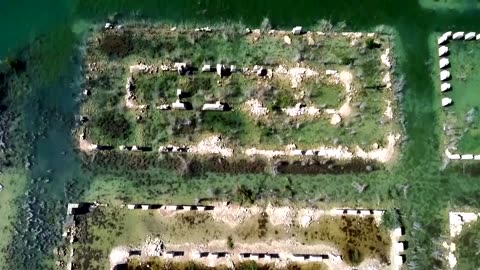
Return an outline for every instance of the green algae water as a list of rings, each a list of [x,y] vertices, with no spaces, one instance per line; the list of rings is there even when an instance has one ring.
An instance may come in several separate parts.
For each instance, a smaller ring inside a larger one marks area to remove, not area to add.
[[[265,17],[269,18],[274,27],[288,29],[296,25],[312,26],[323,18],[333,23],[346,22],[346,30],[359,31],[374,30],[379,24],[394,28],[398,71],[405,81],[402,91],[402,106],[407,137],[401,160],[388,171],[379,171],[367,175],[267,176],[255,177],[211,175],[205,179],[187,181],[164,174],[155,175],[156,182],[171,181],[172,188],[164,192],[193,199],[190,194],[206,190],[208,186],[221,187],[239,183],[259,192],[273,189],[288,190],[288,196],[297,200],[324,200],[352,206],[390,206],[401,210],[401,220],[407,231],[410,248],[407,253],[407,266],[412,269],[430,269],[444,265],[440,238],[447,236],[448,212],[449,208],[480,207],[480,169],[467,165],[451,166],[442,171],[441,143],[442,137],[439,119],[439,89],[434,88],[432,65],[436,65],[436,44],[431,44],[430,35],[436,31],[457,30],[480,31],[478,23],[480,10],[467,8],[475,5],[462,5],[461,9],[427,9],[415,0],[394,1],[390,0],[352,0],[260,1],[256,0],[228,1],[223,0],[173,1],[124,0],[24,1],[0,1],[1,60],[21,49],[28,51],[27,68],[31,90],[23,94],[20,110],[25,121],[25,128],[34,135],[31,140],[22,142],[32,146],[29,157],[28,176],[29,180],[24,195],[17,200],[21,210],[15,226],[15,234],[3,254],[9,258],[0,269],[54,269],[52,251],[61,236],[67,201],[102,199],[91,194],[102,195],[101,190],[105,178],[84,167],[75,151],[71,131],[75,124],[80,90],[82,36],[88,29],[89,23],[101,23],[116,13],[131,19],[161,21],[176,23],[217,23],[240,22],[257,28]],[[116,176],[109,183],[113,186],[122,180],[121,191],[130,199],[135,198],[137,187],[125,176]],[[368,185],[368,189],[360,195],[351,185],[356,182]],[[147,200],[155,200],[154,194]]]

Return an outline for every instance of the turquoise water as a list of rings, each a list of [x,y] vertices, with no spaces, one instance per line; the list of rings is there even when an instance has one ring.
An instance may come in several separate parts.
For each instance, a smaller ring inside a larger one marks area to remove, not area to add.
[[[327,191],[326,195],[336,199],[347,194],[353,180],[369,183],[371,188],[356,202],[361,205],[382,198],[393,201],[404,213],[404,221],[412,239],[408,256],[411,269],[429,269],[442,263],[440,258],[434,255],[439,246],[431,243],[445,233],[446,212],[449,207],[469,205],[479,207],[480,184],[477,177],[469,173],[468,167],[441,170],[442,164],[439,149],[440,136],[438,93],[431,80],[431,65],[436,63],[431,54],[428,36],[433,32],[447,29],[478,30],[479,10],[441,10],[423,9],[416,0],[395,1],[381,0],[327,0],[289,1],[285,0],[267,1],[250,0],[236,1],[215,0],[197,1],[102,0],[52,1],[4,1],[0,2],[0,32],[2,36],[0,44],[0,60],[39,37],[43,39],[42,45],[32,49],[33,58],[29,63],[33,70],[31,80],[32,89],[22,107],[29,131],[41,131],[42,135],[33,141],[31,179],[40,177],[51,179],[47,185],[32,180],[29,188],[30,192],[26,200],[36,196],[37,201],[29,206],[36,217],[34,224],[27,225],[16,238],[14,245],[16,251],[9,265],[0,266],[0,269],[49,269],[41,262],[49,257],[55,243],[59,238],[67,201],[78,199],[79,191],[89,187],[92,178],[89,172],[82,167],[74,151],[70,135],[78,105],[74,95],[81,89],[74,83],[79,74],[79,60],[72,56],[79,37],[76,33],[83,32],[82,21],[104,22],[108,16],[117,12],[124,15],[176,22],[199,22],[240,21],[248,25],[259,26],[264,17],[268,17],[274,26],[289,28],[296,25],[311,26],[323,18],[335,22],[345,21],[349,30],[371,30],[378,25],[387,25],[398,31],[397,50],[400,54],[397,61],[406,81],[403,93],[403,106],[408,137],[401,162],[388,173],[379,173],[366,176],[317,176],[307,180],[322,183],[336,182],[339,190]],[[408,185],[408,195],[398,192],[399,184]],[[33,238],[29,232],[37,231],[43,241]],[[302,186],[300,182],[306,178],[299,177],[292,185]],[[376,194],[388,189],[390,194]],[[181,184],[188,188],[188,183]]]

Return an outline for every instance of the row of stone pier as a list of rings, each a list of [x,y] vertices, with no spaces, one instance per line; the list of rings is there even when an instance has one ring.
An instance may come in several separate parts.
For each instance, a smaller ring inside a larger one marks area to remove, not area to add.
[[[461,31],[457,32],[448,31],[446,32],[438,38],[437,43],[439,47],[438,49],[440,74],[440,79],[441,83],[440,88],[441,92],[444,93],[453,90],[450,81],[452,76],[449,70],[451,66],[450,61],[448,57],[450,55],[450,51],[447,46],[450,41],[459,41],[463,40],[467,41],[471,41],[475,40],[480,41],[480,33],[470,32],[465,32]],[[445,151],[446,157],[450,160],[480,160],[480,155],[451,153],[448,147]],[[443,108],[452,105],[454,101],[448,97],[442,97],[441,103]]]
[[[332,259],[334,261],[338,262],[342,260],[341,256],[337,255],[319,254],[298,254],[276,253],[265,253],[243,252],[232,252],[228,251],[212,252],[208,252],[194,251],[191,257],[195,260],[198,259],[220,259],[224,258],[231,259],[235,259],[240,261],[245,260],[272,262],[283,260],[288,260],[298,262],[319,262]],[[187,255],[184,251],[177,250],[173,251],[167,251],[163,253],[163,257],[171,259],[176,258],[181,258],[187,256]],[[141,251],[134,250],[136,251],[131,251],[132,256],[136,255],[141,256]]]
[[[122,205],[123,209],[125,207],[130,210],[140,209],[143,210],[156,210],[177,211],[210,211],[214,210],[215,206],[205,205],[172,205],[150,204],[125,204],[127,205]]]

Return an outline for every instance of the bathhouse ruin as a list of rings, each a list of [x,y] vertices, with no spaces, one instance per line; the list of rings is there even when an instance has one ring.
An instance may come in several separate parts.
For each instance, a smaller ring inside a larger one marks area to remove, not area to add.
[[[387,230],[383,225],[384,210],[356,209],[347,208],[324,210],[313,208],[299,208],[291,206],[255,205],[248,207],[222,202],[218,202],[207,205],[168,205],[132,204],[116,206],[102,204],[96,203],[69,204],[68,217],[71,221],[65,229],[65,247],[68,251],[62,259],[67,268],[88,269],[95,267],[114,269],[119,265],[127,265],[134,262],[147,262],[154,259],[170,262],[193,262],[212,267],[223,266],[232,267],[238,263],[253,261],[259,264],[266,264],[280,268],[292,263],[301,264],[321,263],[328,269],[351,269],[352,265],[359,269],[378,269],[388,267],[388,269],[400,269],[405,261],[405,250],[409,247],[404,237],[405,233],[402,228]],[[88,259],[93,253],[102,254],[94,261]]]
[[[119,29],[110,27],[89,39],[86,61],[88,71],[84,102],[81,109],[81,122],[77,131],[80,149],[85,152],[106,150],[132,152],[153,151],[191,155],[219,155],[226,158],[255,157],[267,160],[310,157],[346,161],[358,159],[387,163],[399,154],[400,130],[396,117],[398,113],[394,74],[393,49],[388,35],[377,33],[359,33],[313,32],[296,26],[292,31],[276,30],[265,32],[256,29],[222,28],[216,29],[208,27],[193,29],[164,26],[126,25]]]

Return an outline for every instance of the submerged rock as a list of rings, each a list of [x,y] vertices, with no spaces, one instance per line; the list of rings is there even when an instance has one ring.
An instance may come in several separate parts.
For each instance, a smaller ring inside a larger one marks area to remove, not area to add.
[[[465,119],[468,124],[470,124],[474,122],[476,113],[475,108],[473,108],[469,110],[466,115]]]

